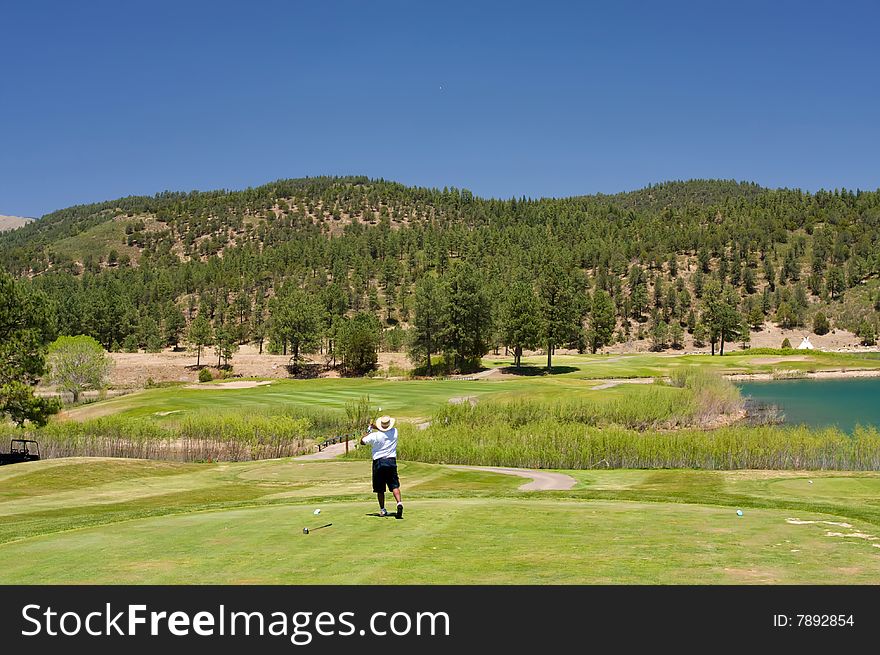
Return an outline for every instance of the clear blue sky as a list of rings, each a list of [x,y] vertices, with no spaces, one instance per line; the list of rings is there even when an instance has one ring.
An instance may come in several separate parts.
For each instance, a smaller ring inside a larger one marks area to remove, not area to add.
[[[880,184],[880,2],[608,2],[602,3],[506,2],[222,2],[44,2],[4,3],[0,43],[0,214],[37,216],[72,204],[161,191],[245,187],[280,178],[324,174],[362,174],[421,185],[466,187],[483,196],[553,196],[628,190],[663,180],[699,177],[750,180],[769,186],[876,189]]]

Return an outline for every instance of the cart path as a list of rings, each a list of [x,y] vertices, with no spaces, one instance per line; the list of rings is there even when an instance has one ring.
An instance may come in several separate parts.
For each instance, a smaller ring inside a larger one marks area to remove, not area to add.
[[[577,481],[569,475],[531,469],[504,467],[453,465],[448,465],[448,468],[479,471],[518,476],[530,479],[530,481],[520,486],[518,490],[525,491],[569,490],[574,487]],[[331,460],[345,452],[345,442],[328,446],[321,451],[293,458],[299,461]],[[349,441],[350,447],[354,447],[354,441]]]
[[[339,443],[332,444],[324,448],[323,450],[306,455],[298,456],[293,459],[297,460],[304,460],[308,461],[333,459],[345,452],[346,445],[344,441]],[[356,441],[351,439],[348,443],[351,449],[355,448]]]
[[[518,468],[481,466],[450,465],[449,468],[490,472],[517,476],[531,479],[531,481],[520,486],[518,490],[525,491],[569,490],[574,487],[577,481],[569,475],[538,470]]]

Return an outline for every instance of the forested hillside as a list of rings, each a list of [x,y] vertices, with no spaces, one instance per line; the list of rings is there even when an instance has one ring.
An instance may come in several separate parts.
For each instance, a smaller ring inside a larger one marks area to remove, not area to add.
[[[281,181],[242,191],[163,193],[153,197],[132,197],[60,210],[0,238],[0,265],[50,300],[59,334],[91,334],[109,349],[158,349],[185,341],[226,344],[231,355],[237,343],[255,342],[280,352],[334,352],[368,332],[367,349],[380,337],[386,349],[410,347],[417,361],[430,367],[429,354],[444,353],[446,366],[461,369],[493,347],[595,350],[614,342],[650,337],[655,349],[676,348],[688,342],[718,344],[744,341],[767,321],[821,332],[840,327],[858,333],[865,344],[873,344],[880,314],[880,192],[767,190],[754,184],[701,180],[656,185],[631,193],[552,199],[483,200],[464,190],[413,188],[381,180],[324,177]],[[370,364],[346,351],[339,354],[354,371]]]

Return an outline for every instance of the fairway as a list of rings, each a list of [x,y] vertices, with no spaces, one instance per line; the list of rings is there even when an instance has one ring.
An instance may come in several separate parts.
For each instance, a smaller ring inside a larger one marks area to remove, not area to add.
[[[77,458],[9,466],[0,471],[0,557],[4,562],[0,583],[227,584],[620,583],[676,584],[767,583],[875,583],[880,577],[880,477],[874,474],[765,472],[633,471],[572,471],[578,484],[568,492],[520,492],[520,477],[407,462],[400,465],[407,512],[404,521],[370,516],[377,510],[369,486],[369,463],[357,461],[303,462],[289,459],[231,464],[201,464]],[[301,529],[326,523],[333,526],[307,536]]]
[[[223,388],[215,384],[205,384],[198,388],[179,387],[151,389],[77,407],[65,413],[67,419],[84,420],[113,415],[129,418],[145,418],[171,424],[187,416],[205,411],[243,412],[283,412],[290,408],[343,412],[347,404],[368,396],[372,405],[405,420],[425,419],[452,400],[497,398],[504,401],[519,398],[548,399],[588,394],[599,401],[641,392],[630,385],[595,390],[596,381],[563,374],[542,376],[506,375],[501,379],[397,380],[361,378],[353,379],[274,380],[270,384],[240,389]]]
[[[645,390],[629,385],[602,384],[605,380],[664,377],[682,368],[708,369],[725,374],[766,374],[781,370],[803,372],[840,369],[880,369],[880,359],[854,354],[813,352],[807,355],[793,350],[794,356],[770,358],[758,355],[738,354],[721,357],[648,353],[628,355],[559,355],[555,357],[553,374],[546,374],[541,357],[523,357],[524,366],[520,371],[510,367],[511,359],[488,356],[483,361],[486,377],[475,379],[415,379],[357,378],[297,380],[282,379],[249,388],[223,388],[220,383],[150,389],[74,408],[65,414],[66,418],[80,420],[116,415],[128,418],[145,418],[170,423],[200,411],[279,412],[291,407],[342,412],[348,404],[368,395],[372,405],[405,420],[423,420],[451,401],[495,398],[499,400],[536,399],[551,400],[585,395],[600,402],[620,397],[639,396]]]
[[[358,378],[352,379],[274,380],[272,384],[244,389],[226,389],[208,383],[199,388],[172,388],[148,390],[81,407],[69,412],[69,417],[78,420],[114,414],[130,417],[149,417],[174,421],[183,413],[204,410],[273,410],[291,406],[342,411],[347,403],[356,401],[363,396],[368,396],[373,404],[402,417],[424,417],[456,396],[477,396],[508,391],[524,391],[535,385],[528,378],[508,383],[462,380],[425,380],[403,381],[380,379]],[[586,391],[587,386],[575,380]]]

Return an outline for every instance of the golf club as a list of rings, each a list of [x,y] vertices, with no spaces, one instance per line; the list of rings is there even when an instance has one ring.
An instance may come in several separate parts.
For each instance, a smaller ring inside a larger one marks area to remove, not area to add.
[[[332,526],[332,523],[327,524],[310,529],[311,528],[305,527],[303,529],[303,534],[309,534],[314,531],[320,529]]]

